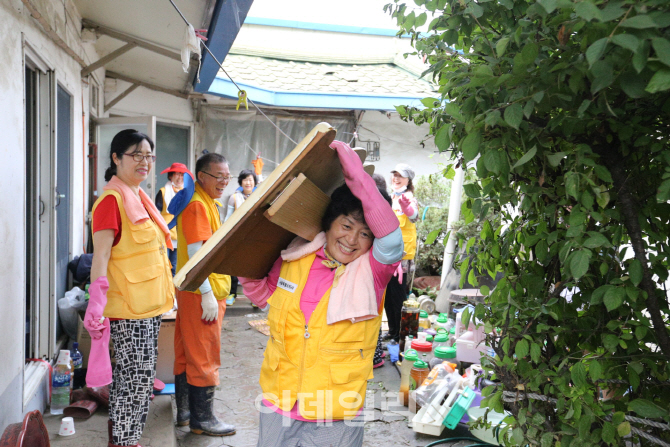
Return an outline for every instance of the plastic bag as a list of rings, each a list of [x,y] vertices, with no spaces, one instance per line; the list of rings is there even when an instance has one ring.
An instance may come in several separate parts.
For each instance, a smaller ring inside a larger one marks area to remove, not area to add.
[[[71,291],[66,292],[64,297],[58,300],[59,318],[64,332],[72,339],[76,340],[78,328],[78,312],[86,310],[88,302],[85,299],[85,292],[75,286]]]
[[[446,392],[447,396],[457,383],[461,382],[462,378],[449,362],[444,362],[435,366],[423,383],[417,389],[415,393],[415,399],[417,404],[423,407],[430,403],[433,399],[436,396],[442,391],[444,387],[448,387],[450,391]]]
[[[390,357],[390,361],[393,363],[397,362],[399,359],[399,345],[395,340],[391,340],[387,345],[388,352]]]

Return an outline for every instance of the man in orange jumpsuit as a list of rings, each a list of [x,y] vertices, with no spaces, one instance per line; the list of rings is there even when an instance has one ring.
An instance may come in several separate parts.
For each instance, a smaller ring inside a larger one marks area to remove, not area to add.
[[[220,352],[220,338],[222,322],[226,308],[225,301],[230,289],[230,276],[212,273],[195,292],[177,291],[178,308],[175,333],[175,362],[174,367],[178,425],[190,425],[191,433],[215,436],[226,436],[235,434],[235,427],[218,420],[213,412],[213,402],[215,387],[219,384]],[[230,179],[228,163],[221,154],[209,153],[197,159],[195,173],[197,181],[194,185],[185,177],[185,187],[172,201],[176,203],[170,210],[181,209],[180,213],[175,212],[177,224],[178,247],[184,247],[177,251],[177,270],[181,269],[202,245],[220,227],[220,218],[215,199],[220,198]]]

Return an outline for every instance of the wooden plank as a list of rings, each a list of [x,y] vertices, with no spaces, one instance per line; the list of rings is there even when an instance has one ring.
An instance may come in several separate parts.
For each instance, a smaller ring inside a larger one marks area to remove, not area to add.
[[[329,197],[301,173],[289,185],[265,213],[266,217],[273,223],[309,241],[313,240],[321,230],[321,220],[330,202]]]
[[[344,183],[342,171],[336,152],[328,146],[335,138],[336,131],[328,123],[321,123],[315,127],[259,186],[242,205],[213,235],[174,277],[174,285],[181,290],[195,291],[207,276],[213,272],[258,279],[263,278],[279,256],[282,249],[286,248],[295,235],[289,231],[269,221],[264,214],[278,196],[298,174],[302,173],[327,195]]]

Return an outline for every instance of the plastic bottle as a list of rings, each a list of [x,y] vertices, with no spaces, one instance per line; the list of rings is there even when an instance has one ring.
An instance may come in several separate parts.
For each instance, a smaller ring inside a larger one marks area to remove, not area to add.
[[[448,332],[449,328],[447,327],[449,319],[445,313],[440,313],[436,320],[434,324],[434,329],[437,330],[441,328],[445,328]]]
[[[412,349],[417,351],[420,359],[422,359],[423,354],[427,355],[426,356],[426,362],[430,362],[432,358],[432,344],[426,341],[414,340],[412,343]]]
[[[419,303],[411,298],[404,302],[401,312],[400,331],[400,350],[405,351],[405,340],[408,335],[416,336],[418,331],[419,315]]]
[[[416,407],[416,403],[413,391],[417,389],[429,375],[430,371],[428,364],[422,360],[418,360],[413,363],[410,373],[409,388],[409,396],[408,402],[410,405],[410,410],[418,412],[419,408]]]
[[[455,346],[456,337],[455,332],[456,334],[456,328],[454,327],[452,327],[449,332],[449,337],[448,346],[450,347]]]
[[[432,348],[434,353],[436,348],[441,347],[447,347],[449,339],[448,340],[448,335],[444,333],[443,333],[436,335],[433,340],[433,344]]]
[[[422,332],[427,329],[430,329],[431,325],[429,318],[429,316],[427,312],[423,310],[421,310],[419,314],[419,318],[418,331]]]
[[[414,339],[415,338],[411,335],[408,335],[405,339],[404,348],[405,348],[403,352],[407,353],[406,352],[412,349],[412,343]]]
[[[70,354],[70,350],[61,350],[56,364],[53,369],[52,384],[52,391],[50,411],[54,415],[62,414],[65,407],[70,404],[70,396],[72,381],[72,374]]]
[[[407,406],[408,404],[408,395],[409,391],[410,375],[412,367],[414,362],[419,360],[418,353],[414,349],[410,349],[403,354],[404,358],[400,366],[401,376],[400,383],[399,396],[399,401],[402,405]]]
[[[81,353],[78,349],[78,343],[74,341],[73,345],[73,349],[71,353],[71,356],[73,368],[73,389],[81,389],[84,385],[85,379],[85,375],[82,367],[83,365],[83,357]]]
[[[432,369],[437,365],[445,361],[456,365],[456,369],[461,375],[463,372],[461,362],[456,359],[456,348],[452,347],[446,347],[442,346],[435,349],[434,352],[434,358],[430,362],[430,368]]]

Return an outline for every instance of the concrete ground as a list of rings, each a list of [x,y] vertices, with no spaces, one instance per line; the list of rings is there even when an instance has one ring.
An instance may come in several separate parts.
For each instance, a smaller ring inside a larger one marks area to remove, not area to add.
[[[222,366],[220,370],[220,385],[216,391],[215,413],[227,423],[236,424],[237,434],[227,437],[215,438],[191,434],[188,427],[177,429],[177,438],[180,447],[255,447],[258,439],[258,424],[259,418],[254,403],[260,396],[259,375],[267,337],[249,326],[248,321],[264,318],[264,313],[257,309],[252,308],[246,299],[240,297],[235,304],[227,309],[223,327],[221,350]],[[440,438],[417,433],[408,427],[408,419],[407,408],[398,405],[395,396],[388,397],[387,392],[395,392],[399,389],[400,375],[396,368],[388,362],[382,367],[374,370],[375,378],[368,382],[368,396],[366,404],[368,419],[365,425],[364,447],[381,447],[400,446],[423,447],[442,438],[469,435],[464,427],[459,427],[456,431],[444,430]],[[467,446],[475,442],[439,444],[445,446]]]
[[[44,416],[44,421],[49,435],[51,447],[106,447],[108,440],[108,413],[106,408],[99,408],[93,416],[86,420],[74,419],[75,429],[75,434],[65,437],[57,435],[63,415],[52,415],[47,412]],[[140,441],[141,447],[177,447],[177,442],[173,425],[172,412],[172,401],[171,396],[156,396],[151,404],[144,432]]]
[[[152,404],[143,436],[139,443],[144,447],[255,447],[257,442],[259,417],[254,403],[260,397],[259,374],[267,337],[251,327],[248,321],[266,318],[260,310],[252,308],[248,300],[241,298],[227,309],[222,331],[220,381],[215,396],[215,414],[226,422],[236,425],[237,433],[233,436],[218,438],[191,434],[188,427],[174,427],[175,409],[172,396],[156,396]],[[398,446],[423,447],[440,439],[469,435],[466,428],[460,425],[455,432],[445,429],[440,438],[414,432],[408,425],[409,414],[406,408],[397,404],[395,393],[399,388],[400,376],[396,367],[387,362],[383,367],[374,370],[374,379],[368,382],[368,394],[364,408],[366,417],[364,447],[393,447]],[[52,447],[102,447],[107,445],[107,410],[101,408],[88,420],[75,419],[75,434],[67,437],[58,436],[58,431],[62,416],[52,416],[47,412],[44,418]],[[476,443],[471,441],[439,444],[442,446],[463,447]]]

